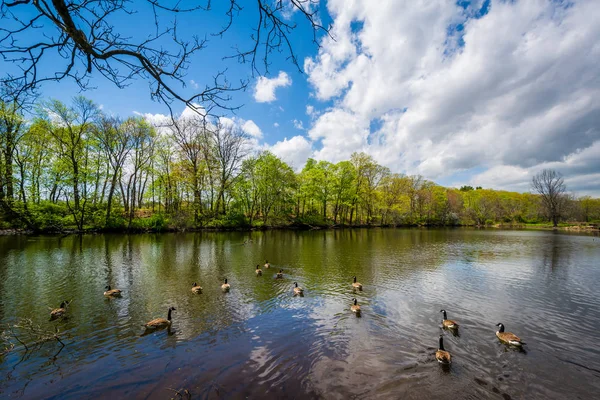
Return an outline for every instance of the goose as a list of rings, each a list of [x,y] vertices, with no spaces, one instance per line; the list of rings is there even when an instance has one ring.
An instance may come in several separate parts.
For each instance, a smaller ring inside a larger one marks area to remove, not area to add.
[[[351,311],[357,314],[357,315],[360,314],[361,310],[360,304],[359,306],[355,297],[353,300],[353,305],[351,307]]]
[[[53,309],[51,310],[50,315],[50,320],[53,320],[62,317],[66,314],[68,303],[66,300],[62,301],[59,307],[60,308]]]
[[[443,313],[442,327],[449,329],[457,329],[460,327],[459,326],[455,321],[447,319],[447,315],[446,310],[443,309],[439,311]]]
[[[268,261],[266,259],[265,261],[264,268],[266,269],[270,268],[270,265]]]
[[[282,279],[283,277],[283,271],[281,268],[280,270],[276,275],[276,279]]]
[[[230,289],[230,284],[227,283],[227,279],[224,279],[224,283],[221,285],[221,289],[224,291],[229,291]]]
[[[145,324],[144,323],[144,327],[148,330],[150,330],[163,329],[171,326],[172,311],[176,310],[175,307],[170,307],[169,306],[167,319],[161,318],[157,318],[152,320]]]
[[[451,363],[451,356],[449,352],[444,349],[443,340],[443,335],[439,335],[439,349],[436,351],[435,356],[436,360],[441,364],[446,364],[446,365]]]
[[[192,292],[198,294],[202,293],[202,287],[196,284],[198,283],[194,282],[191,289]]]
[[[355,275],[353,279],[353,283],[352,285],[354,289],[362,290],[362,284],[358,282],[356,277]]]
[[[256,268],[256,270],[255,271],[257,276],[262,276],[262,271],[257,263]]]
[[[103,294],[108,297],[120,297],[122,292],[120,289],[111,289],[111,287],[112,286],[108,285],[105,288],[106,290]]]
[[[496,326],[500,327],[496,333],[496,335],[499,340],[507,344],[515,346],[522,346],[524,343],[519,337],[510,332],[505,332],[504,330],[504,326],[502,323],[498,323]]]
[[[295,288],[294,286],[293,293],[294,291],[294,296],[298,295],[302,296],[303,294],[303,289],[300,287],[298,287],[298,283],[296,282],[294,282]]]

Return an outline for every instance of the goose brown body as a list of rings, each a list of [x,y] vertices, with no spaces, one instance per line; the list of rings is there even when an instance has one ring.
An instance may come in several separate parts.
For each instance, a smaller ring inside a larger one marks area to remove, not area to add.
[[[357,282],[357,279],[355,275],[353,279],[353,285],[352,283],[353,288],[358,290],[362,290],[363,287],[361,283]]]
[[[230,284],[227,283],[227,279],[225,279],[223,284],[221,285],[221,289],[224,291],[229,291],[230,289]]]
[[[202,287],[196,284],[198,283],[194,282],[192,286],[191,290],[193,293],[200,294],[202,291]]]
[[[262,272],[263,273],[261,269],[260,270],[259,265],[257,265],[256,268],[255,272],[257,276],[262,276]]]
[[[519,337],[514,334],[510,332],[505,332],[504,329],[504,324],[500,323],[496,325],[500,328],[499,329],[496,333],[496,335],[500,341],[510,345],[517,346],[522,346],[524,343]]]
[[[294,296],[299,295],[303,295],[303,290],[300,286],[299,288],[297,282],[295,282],[295,286],[293,290],[294,294]]]
[[[447,319],[447,315],[446,310],[440,310],[443,314],[442,326],[447,329],[458,329],[459,327],[458,323],[452,320]]]
[[[451,363],[451,356],[449,352],[444,349],[443,340],[443,336],[440,335],[439,342],[439,347],[435,354],[435,357],[437,361],[441,364],[446,364],[446,365]]]
[[[276,279],[282,279],[283,277],[283,270],[279,269],[281,270],[276,274]]]
[[[108,285],[105,287],[106,291],[103,294],[108,297],[117,297],[121,296],[122,291],[119,289],[111,289],[111,287],[112,286]]]
[[[50,313],[50,319],[53,320],[62,317],[66,314],[66,308],[68,303],[66,301],[62,301],[64,302],[61,302],[60,307],[55,309],[52,309]]]
[[[270,264],[266,259],[264,266],[265,270],[266,269],[270,268]]]
[[[360,314],[361,310],[360,304],[359,306],[356,299],[357,298],[353,299],[353,305],[351,307],[351,311],[357,314]]]
[[[170,307],[168,311],[168,315],[167,319],[161,318],[157,318],[150,321],[145,324],[144,325],[147,330],[158,329],[163,329],[171,326],[171,314],[175,309],[174,307]]]

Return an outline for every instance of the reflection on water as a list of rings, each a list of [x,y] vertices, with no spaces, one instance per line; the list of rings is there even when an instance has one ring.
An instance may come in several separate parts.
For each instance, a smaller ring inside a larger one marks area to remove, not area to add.
[[[186,388],[197,398],[315,398],[515,398],[542,399],[591,398],[600,388],[600,333],[600,301],[595,290],[600,282],[600,241],[591,237],[527,231],[429,230],[372,230],[309,232],[198,233],[153,235],[101,235],[58,237],[0,237],[0,322],[4,325],[26,317],[45,328],[64,331],[66,346],[56,359],[57,343],[48,343],[30,354],[18,349],[0,357],[0,396],[7,398],[80,398],[104,396],[165,399],[174,395],[168,388]],[[498,343],[494,326],[500,322],[528,343],[524,353]],[[168,307],[174,307],[172,328],[143,336],[143,324],[154,318],[166,318]],[[454,361],[449,369],[442,369],[433,358],[441,332]],[[73,299],[66,319],[49,322],[49,307],[56,308],[63,299]],[[442,307],[461,326],[457,335],[440,329]],[[123,290],[122,298],[103,297],[105,285]],[[272,266],[257,277],[254,268],[268,259]],[[361,319],[349,310],[355,296],[361,306]],[[365,290],[352,291],[352,279],[355,274]],[[294,281],[304,289],[304,297],[293,296]],[[225,277],[232,286],[227,294],[220,289]],[[190,291],[193,282],[203,287],[201,295]],[[285,278],[275,279],[281,268]]]

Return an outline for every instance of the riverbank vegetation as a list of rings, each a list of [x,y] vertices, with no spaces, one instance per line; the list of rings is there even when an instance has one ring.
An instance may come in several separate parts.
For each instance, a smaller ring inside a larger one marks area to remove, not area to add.
[[[478,187],[445,188],[421,177],[394,173],[366,153],[354,153],[349,160],[333,163],[311,159],[298,172],[271,152],[260,150],[254,141],[230,120],[206,120],[196,115],[153,125],[141,117],[124,119],[104,114],[93,101],[78,96],[68,105],[55,100],[39,102],[35,116],[25,118],[16,104],[0,103],[0,229],[23,229],[35,231],[68,231],[105,230],[128,231],[284,227],[369,226],[449,226],[466,225],[489,226],[522,226],[526,224],[544,224],[551,220],[562,223],[579,222],[597,224],[600,220],[600,199],[562,194],[560,215],[546,207],[540,194],[508,192]]]

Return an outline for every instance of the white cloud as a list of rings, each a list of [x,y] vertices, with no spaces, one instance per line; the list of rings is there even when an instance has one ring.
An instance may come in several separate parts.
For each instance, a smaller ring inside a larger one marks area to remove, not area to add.
[[[492,3],[486,15],[478,15],[482,2],[474,2],[465,9],[452,1],[404,2],[381,0],[375,8],[370,1],[329,0],[327,6],[333,20],[333,39],[324,36],[318,55],[305,60],[305,68],[316,99],[333,101],[334,106],[316,118],[308,136],[323,146],[315,154],[320,158],[335,161],[346,158],[354,151],[366,151],[394,170],[421,174],[430,179],[439,179],[467,171],[483,171],[472,177],[472,181],[487,187],[503,186],[508,189],[528,190],[531,176],[545,166],[551,166],[563,173],[571,189],[600,192],[600,181],[584,185],[581,177],[600,173],[600,165],[588,161],[593,158],[600,159],[600,26],[600,10],[596,0],[565,2],[542,0]],[[575,167],[576,162],[595,166],[590,168]],[[585,156],[588,162],[575,161]]]
[[[293,121],[292,121],[295,128],[301,130],[305,130],[303,123],[301,120],[294,119]]]
[[[294,168],[296,170],[301,170],[308,158],[311,157],[313,151],[311,143],[303,136],[299,135],[292,137],[289,141],[286,137],[283,141],[279,141],[268,148],[272,152]]]
[[[254,97],[257,102],[271,102],[276,100],[275,90],[279,87],[286,87],[291,85],[292,81],[286,72],[280,71],[278,76],[274,78],[270,79],[265,77],[259,77],[255,87]]]
[[[315,112],[314,106],[310,105],[307,105],[306,108],[306,113],[308,116],[312,116]]]
[[[199,84],[193,80],[190,80],[190,84],[194,89],[198,89],[199,88]]]
[[[279,123],[276,122],[272,125],[276,128],[278,128],[279,127]]]
[[[263,137],[263,134],[259,127],[257,126],[255,122],[251,120],[246,120],[241,126],[241,128],[244,132],[253,137],[259,139]]]

